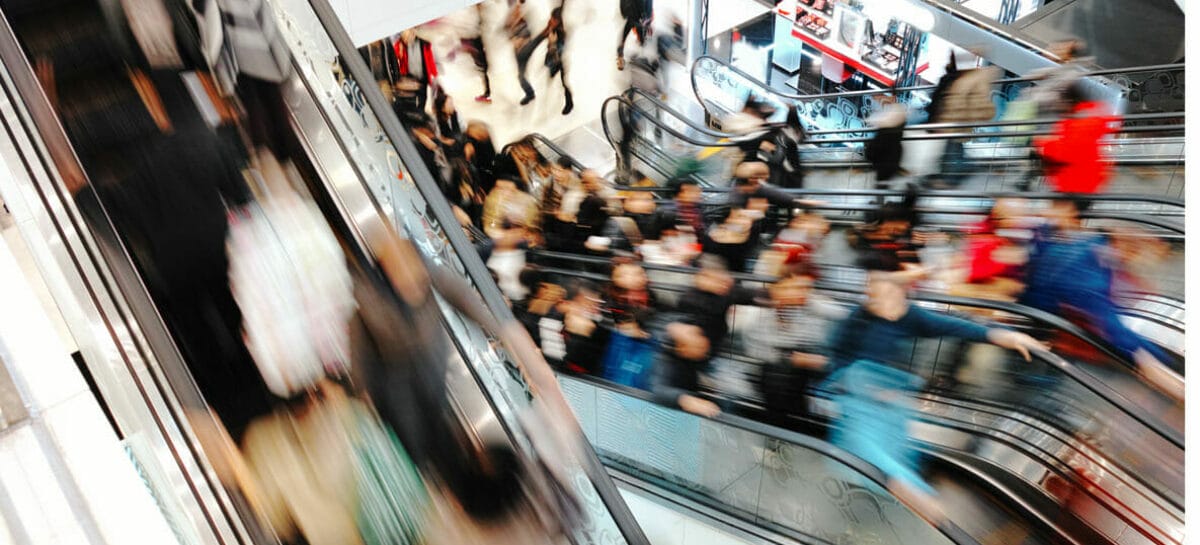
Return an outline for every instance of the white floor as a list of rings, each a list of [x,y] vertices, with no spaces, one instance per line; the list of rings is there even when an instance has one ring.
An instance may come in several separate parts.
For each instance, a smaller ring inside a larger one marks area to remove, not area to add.
[[[616,50],[623,23],[616,0],[572,0],[565,2],[564,19],[568,34],[566,62],[569,84],[574,94],[575,109],[569,116],[561,116],[565,93],[558,78],[551,80],[543,62],[546,47],[539,47],[528,66],[527,77],[537,91],[537,98],[527,106],[518,105],[523,95],[518,81],[515,54],[504,33],[503,24],[508,8],[507,0],[485,0],[482,4],[485,24],[484,42],[489,60],[493,100],[491,104],[476,103],[473,99],[483,91],[481,77],[469,55],[449,55],[457,46],[460,37],[472,33],[477,20],[475,7],[460,11],[421,28],[421,35],[432,42],[439,62],[439,81],[452,98],[463,120],[479,120],[488,124],[498,148],[534,131],[556,140],[597,120],[604,100],[623,91],[629,86],[629,72],[616,70]],[[710,4],[709,36],[715,35],[766,12],[768,8],[756,0],[722,0]],[[559,5],[561,0],[526,0],[525,7],[531,29],[535,34],[544,28],[552,7]],[[670,13],[680,13],[686,21],[689,0],[659,0],[656,4],[656,27],[668,24]],[[691,101],[691,86],[686,72],[681,71],[671,79],[672,96]],[[639,49],[636,39],[631,34],[627,40],[625,53],[627,60]]]
[[[70,357],[74,349],[62,321],[49,318],[57,313],[35,271],[33,260],[13,227],[8,227],[0,244],[0,298],[5,304],[0,316],[0,364],[5,365],[28,409],[29,418],[0,431],[0,544],[37,545],[172,544],[178,541]]]

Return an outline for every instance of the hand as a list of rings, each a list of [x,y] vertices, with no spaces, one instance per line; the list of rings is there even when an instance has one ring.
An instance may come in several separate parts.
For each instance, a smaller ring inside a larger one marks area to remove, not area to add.
[[[1183,403],[1185,395],[1185,385],[1183,379],[1144,349],[1138,349],[1132,356],[1139,372],[1147,382],[1178,402]]]
[[[685,394],[678,397],[678,403],[681,409],[689,413],[708,418],[714,418],[721,413],[720,408],[713,402],[694,396]]]
[[[938,525],[947,519],[938,499],[917,488],[909,483],[889,478],[887,485],[888,490],[892,492],[898,500],[912,508],[918,515],[934,525]]]
[[[1031,352],[1047,350],[1046,346],[1028,335],[1007,329],[993,328],[988,331],[988,341],[998,346],[1018,352],[1027,361],[1032,361]]]
[[[569,312],[564,319],[564,327],[570,333],[586,337],[590,337],[596,328],[596,324],[584,314],[577,312]]]
[[[799,368],[811,370],[819,370],[824,368],[827,363],[827,359],[824,355],[797,352],[793,352],[790,359],[793,366]]]

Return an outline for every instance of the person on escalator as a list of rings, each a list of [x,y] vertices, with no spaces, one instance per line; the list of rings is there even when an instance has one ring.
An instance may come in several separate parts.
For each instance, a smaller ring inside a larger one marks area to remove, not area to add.
[[[711,344],[701,326],[685,322],[672,322],[666,326],[666,335],[660,355],[655,364],[653,384],[652,388],[656,400],[664,405],[677,406],[687,412],[711,418],[721,413],[718,405],[697,395],[700,387],[700,374],[707,368],[712,352]]]
[[[830,339],[830,364],[832,369],[838,369],[862,360],[883,363],[892,362],[902,340],[917,337],[955,337],[974,342],[986,342],[1018,352],[1028,360],[1031,351],[1045,349],[1040,343],[1028,335],[1000,327],[987,326],[961,318],[928,310],[911,304],[907,298],[908,291],[914,281],[926,273],[921,269],[902,270],[899,264],[882,253],[874,253],[862,258],[862,265],[868,271],[867,300],[850,313],[849,317],[838,325]]]
[[[694,284],[680,299],[675,310],[686,317],[686,321],[700,327],[710,346],[710,353],[715,355],[727,340],[729,332],[727,317],[730,308],[736,305],[751,305],[760,295],[760,291],[739,287],[720,256],[704,255],[699,260],[700,269],[694,276]]]
[[[864,152],[866,159],[870,162],[876,174],[876,189],[888,189],[891,181],[899,172],[903,154],[903,135],[907,117],[907,110],[904,106],[893,101],[868,119],[868,124],[875,127],[875,133],[865,146]]]
[[[1026,272],[1026,289],[1017,302],[1037,309],[1066,317],[1109,343],[1132,362],[1145,380],[1177,401],[1183,401],[1183,380],[1163,363],[1170,360],[1158,347],[1132,330],[1121,321],[1117,306],[1113,299],[1113,284],[1117,259],[1109,240],[1104,235],[1083,230],[1079,218],[1081,203],[1076,199],[1061,199],[1054,202],[1047,213],[1047,223],[1038,229],[1034,239]]]
[[[1043,163],[1047,182],[1054,191],[1071,194],[1096,194],[1102,192],[1111,175],[1111,168],[1102,149],[1104,139],[1118,130],[1120,118],[1109,114],[1111,108],[1104,103],[1086,100],[1084,91],[1080,82],[1068,87],[1064,95],[1069,106],[1069,112],[1065,118],[1056,124],[1052,134],[1035,138],[1033,144]]]
[[[910,446],[907,432],[913,410],[912,397],[923,381],[893,360],[897,354],[909,354],[900,347],[903,341],[916,337],[956,337],[975,342],[985,342],[1016,351],[1029,360],[1031,351],[1042,349],[1039,342],[1025,334],[1002,328],[988,326],[914,306],[907,299],[908,288],[919,273],[900,270],[894,263],[875,255],[862,263],[868,271],[867,299],[834,328],[828,346],[830,377],[823,382],[823,389],[832,393],[838,421],[831,434],[831,442],[875,465],[887,476],[889,489],[927,518],[938,520],[942,517],[936,499],[936,492],[922,479],[915,449]]]
[[[812,266],[800,260],[787,264],[778,281],[767,288],[769,299],[767,305],[750,307],[745,316],[739,311],[738,324],[743,326],[748,355],[763,362],[761,385],[769,417],[785,425],[791,416],[808,414],[805,396],[809,384],[822,373],[828,360],[824,344],[832,325],[845,318],[848,313],[846,309],[821,296],[811,293],[817,273]]]

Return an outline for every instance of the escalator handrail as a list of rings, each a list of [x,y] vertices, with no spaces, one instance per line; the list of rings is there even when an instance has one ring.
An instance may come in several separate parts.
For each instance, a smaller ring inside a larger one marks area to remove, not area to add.
[[[422,160],[411,138],[378,88],[373,85],[360,85],[361,92],[367,104],[376,114],[382,131],[393,144],[400,158],[437,221],[444,227],[443,233],[465,268],[468,277],[481,296],[486,307],[501,324],[515,323],[515,318],[487,268],[459,224],[447,200],[443,198],[432,175]],[[648,540],[617,489],[608,476],[593,450],[579,448],[581,466],[622,535],[630,545],[649,545]],[[375,80],[328,0],[309,0],[311,6],[350,75],[355,81],[370,82]],[[509,346],[508,352],[518,366],[530,373],[537,371],[551,372],[546,361],[530,361],[519,356],[524,352]],[[570,408],[560,390],[556,388],[539,392],[540,395],[549,397],[548,402]],[[583,438],[582,429],[576,426],[577,437]]]
[[[1055,200],[1063,198],[1063,194],[1050,192],[984,191],[950,190],[922,190],[918,194],[918,198],[937,198],[983,200],[994,200],[1007,198],[1035,200]],[[776,188],[784,192],[800,196],[902,197],[907,194],[903,190],[877,189],[805,188]],[[1088,200],[1098,202],[1122,202],[1155,204],[1183,208],[1187,206],[1182,200],[1152,195],[1136,194],[1105,193],[1087,196]],[[672,188],[664,186],[641,186],[639,187],[621,187],[621,191],[658,192],[671,192]],[[730,193],[734,189],[727,187],[705,187],[703,193]]]
[[[1088,345],[1132,370],[1136,369],[1135,364],[1102,341],[1096,339],[1081,328],[1054,314],[1017,304],[918,291],[913,291],[909,297],[910,301],[1000,311],[1046,325],[1065,332],[1082,340]],[[1146,416],[1131,408],[1135,405],[1121,394],[1055,354],[1048,351],[1042,356],[1065,374],[1130,417],[1148,428],[1181,450],[1185,449],[1183,435],[1151,416]],[[536,251],[535,254],[562,260],[596,264],[609,263],[608,259],[557,252],[548,255],[545,251]],[[648,270],[694,274],[700,269],[693,267],[675,266],[641,263],[642,267]],[[823,291],[855,296],[861,296],[862,290],[845,286],[821,284],[817,286]],[[733,273],[735,280],[770,283],[776,281],[774,277]]]
[[[848,451],[824,441],[798,432],[769,425],[752,419],[723,412],[714,417],[704,417],[683,411],[676,406],[665,404],[646,391],[611,382],[601,378],[582,374],[563,375],[563,377],[574,380],[627,397],[631,397],[670,410],[709,420],[756,435],[795,445],[821,454],[849,468],[870,480],[883,490],[887,491],[887,477],[880,469]],[[936,529],[957,545],[980,543],[948,519],[941,524],[933,525]],[[915,513],[915,508],[905,505]]]
[[[931,132],[927,134],[910,134],[910,131],[926,131],[952,129],[971,129],[985,127],[1020,126],[1057,123],[1057,120],[1030,120],[1026,121],[993,121],[978,123],[953,123],[919,124],[906,126],[902,140],[949,140],[953,139],[1030,137],[1054,134],[1053,128],[1016,131],[1002,131],[978,133],[972,132]],[[691,138],[679,137],[694,145],[722,147],[736,145],[740,142],[754,140],[756,134],[741,135],[714,130],[694,121],[647,92],[636,88],[629,88],[621,94],[644,116],[648,116],[657,126],[666,128],[656,117],[646,112],[632,97],[637,96],[648,102],[656,109],[667,113],[698,132],[720,140],[730,140],[728,144],[720,142],[703,143]],[[1141,126],[1125,126],[1129,122],[1184,118],[1185,112],[1166,112],[1162,113],[1133,114],[1120,117],[1122,126],[1115,134],[1126,134],[1130,133],[1184,131],[1184,124]],[[868,142],[871,137],[852,137],[831,139],[806,139],[803,143],[822,145]],[[874,127],[865,126],[860,129],[851,129],[838,132],[862,134],[876,132]],[[766,124],[764,130],[778,124]]]
[[[775,96],[788,101],[802,101],[845,97],[866,96],[901,92],[930,91],[936,88],[936,84],[893,88],[804,95],[781,92],[768,86],[756,78],[725,61],[709,55],[703,55],[694,62],[690,71],[694,90],[699,103],[704,104],[695,85],[698,74],[698,67],[703,60],[713,62],[741,77]],[[1081,78],[1165,70],[1186,70],[1186,63],[1163,64],[1088,71],[1079,74]],[[1024,76],[1020,77],[998,79],[992,83],[998,85],[1041,81],[1043,78]]]

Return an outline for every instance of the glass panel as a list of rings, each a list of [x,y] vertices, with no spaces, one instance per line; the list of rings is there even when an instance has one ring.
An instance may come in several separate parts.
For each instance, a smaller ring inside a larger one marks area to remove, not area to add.
[[[597,430],[591,438],[595,448],[608,462],[651,480],[673,485],[689,497],[749,521],[835,543],[951,543],[949,539],[912,512],[868,477],[815,449],[764,436],[717,421],[708,420],[568,377],[559,380],[581,419],[595,419],[583,425]]]
[[[337,50],[307,0],[278,0],[274,5],[283,35],[291,47],[303,78],[314,91],[338,138],[344,145],[381,207],[401,232],[406,234],[429,260],[467,277],[464,265],[446,238],[443,229],[427,206],[427,202],[414,183],[412,176],[400,161],[395,146],[384,133],[378,118],[363,97],[361,84],[340,69]],[[444,316],[464,353],[464,360],[475,367],[488,393],[517,441],[529,443],[518,422],[518,415],[530,405],[530,394],[525,384],[515,378],[510,365],[482,329],[441,300]],[[625,543],[621,533],[581,467],[572,466],[574,483],[590,514],[587,527],[577,529],[583,534],[602,537],[605,543]]]

